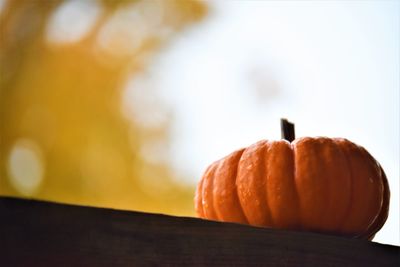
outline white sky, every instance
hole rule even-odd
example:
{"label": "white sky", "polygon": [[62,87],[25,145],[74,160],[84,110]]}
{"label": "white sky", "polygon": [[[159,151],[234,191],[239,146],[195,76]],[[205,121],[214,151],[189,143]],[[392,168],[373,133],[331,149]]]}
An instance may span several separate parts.
{"label": "white sky", "polygon": [[400,1],[220,1],[213,4],[210,16],[201,24],[186,31],[157,59],[149,75],[158,91],[174,110],[175,120],[171,135],[173,139],[173,150],[172,160],[178,171],[193,179],[187,182],[195,183],[199,180],[205,168],[212,162],[241,147],[249,145],[261,139],[280,139],[279,118],[286,117],[296,122],[296,136],[318,136],[345,137],[365,147],[382,165],[389,179],[392,193],[390,216],[385,226],[375,237],[375,241],[399,245],[399,77]]}

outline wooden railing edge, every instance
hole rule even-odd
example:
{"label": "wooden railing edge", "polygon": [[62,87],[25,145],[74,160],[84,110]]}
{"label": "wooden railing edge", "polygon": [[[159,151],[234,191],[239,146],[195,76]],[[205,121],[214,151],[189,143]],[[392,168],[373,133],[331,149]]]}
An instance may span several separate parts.
{"label": "wooden railing edge", "polygon": [[0,197],[0,266],[174,266],[400,266],[400,248],[396,246],[381,244],[375,242],[311,233],[260,228],[230,223],[224,223],[188,217],[178,217],[167,215],[56,203],[7,197]]}

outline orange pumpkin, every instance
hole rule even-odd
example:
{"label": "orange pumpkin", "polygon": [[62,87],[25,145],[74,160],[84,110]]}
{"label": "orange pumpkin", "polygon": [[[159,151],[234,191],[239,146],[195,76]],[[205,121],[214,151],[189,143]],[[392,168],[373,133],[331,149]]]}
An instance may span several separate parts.
{"label": "orange pumpkin", "polygon": [[[294,127],[283,127],[283,134],[292,138],[288,140],[271,141],[263,140],[243,149],[238,150],[210,165],[198,185],[195,198],[195,208],[199,217],[214,220],[249,224],[257,226],[316,232],[371,239],[386,221],[388,214],[390,192],[385,174],[378,162],[362,147],[342,138],[310,137],[294,139]],[[283,125],[289,125],[284,120]]]}

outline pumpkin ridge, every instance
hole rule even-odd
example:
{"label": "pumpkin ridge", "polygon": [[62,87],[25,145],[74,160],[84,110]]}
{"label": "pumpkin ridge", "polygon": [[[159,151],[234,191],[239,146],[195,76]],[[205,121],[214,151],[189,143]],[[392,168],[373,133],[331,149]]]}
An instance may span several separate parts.
{"label": "pumpkin ridge", "polygon": [[246,148],[239,162],[238,175],[237,174],[238,192],[239,199],[243,209],[243,211],[250,224],[258,226],[270,226],[269,213],[267,204],[265,202],[265,169],[264,150],[266,147],[268,141],[262,140]]}
{"label": "pumpkin ridge", "polygon": [[236,151],[221,159],[217,168],[214,174],[215,178],[214,183],[214,208],[216,212],[218,219],[222,221],[226,221],[240,223],[244,223],[245,221],[242,209],[238,204],[239,200],[236,196],[236,182],[235,178],[237,174],[237,163],[241,156],[244,149],[241,149]]}
{"label": "pumpkin ridge", "polygon": [[349,171],[350,181],[350,190],[349,203],[347,209],[344,214],[343,217],[342,222],[337,228],[338,231],[341,231],[341,229],[346,221],[346,218],[348,218],[351,211],[352,210],[354,194],[353,189],[354,186],[353,183],[354,176],[353,171],[351,167],[350,159],[345,149],[343,149],[341,144],[338,140],[334,140],[334,142],[338,147],[338,148],[342,153],[343,154]]}
{"label": "pumpkin ridge", "polygon": [[380,211],[373,224],[368,228],[366,233],[360,237],[366,238],[370,240],[375,236],[376,232],[378,232],[383,226],[388,217],[388,214],[390,202],[390,192],[386,175],[382,167],[379,165],[380,169],[381,181],[382,179],[383,186],[382,195],[383,193],[382,205]]}
{"label": "pumpkin ridge", "polygon": [[325,172],[320,165],[320,156],[318,144],[321,141],[317,138],[305,137],[297,139],[295,143],[297,151],[295,162],[297,166],[297,178],[300,200],[299,198],[300,214],[299,218],[304,230],[311,231],[321,231],[322,215],[325,211],[326,207],[326,193],[327,189],[325,185],[322,189],[320,184],[324,182],[318,177]]}
{"label": "pumpkin ridge", "polygon": [[[336,206],[332,203],[335,203],[335,191],[333,191],[333,183],[335,183],[336,182],[332,180],[330,176],[330,172],[326,171],[325,174],[326,178],[326,187],[328,188],[327,193],[327,198],[326,207],[327,207],[324,211],[321,217],[322,221],[321,224],[328,228],[327,223],[325,218],[330,217],[331,217],[332,212],[337,212],[331,207]],[[329,159],[328,154],[332,159],[333,155],[329,153],[334,153],[331,151],[332,147],[329,147],[330,143],[332,144],[328,138],[327,140],[324,136],[320,145],[319,149],[321,149],[323,157],[325,160],[324,165],[324,169],[326,170],[330,168]]]}
{"label": "pumpkin ridge", "polygon": [[[383,170],[379,163],[373,158],[365,148],[361,147],[361,151],[366,155],[368,159],[376,164],[379,168],[379,177],[380,177],[379,181],[382,186],[381,194],[382,198],[380,205],[379,211],[375,217],[363,232],[358,236],[363,238],[372,239],[377,231],[382,227],[388,216],[389,202],[389,194],[390,194],[388,185],[386,175]],[[386,206],[386,210],[384,209]]]}
{"label": "pumpkin ridge", "polygon": [[[327,162],[327,155],[329,151],[327,148],[328,144],[328,140],[323,137],[318,137],[314,139],[315,143],[315,152],[321,160],[318,171],[320,174],[322,169],[324,174],[317,178],[323,178],[325,185],[326,190],[324,193],[325,196],[323,200],[325,208],[320,211],[319,222],[318,224],[324,228],[327,227],[326,219],[325,218],[331,215],[332,210],[330,210],[333,201],[332,200],[334,193],[332,193],[332,183],[330,178],[326,170],[330,166]],[[321,232],[321,229],[317,230]]]}
{"label": "pumpkin ridge", "polygon": [[[220,215],[217,208],[216,207],[216,200],[215,202],[217,192],[216,191],[216,180],[222,178],[217,176],[216,175],[224,162],[224,159],[222,159],[216,163],[216,166],[212,175],[213,180],[212,178],[211,189],[212,187],[211,194],[212,194],[211,203],[212,209],[214,210],[215,216],[217,220],[222,221],[223,219]],[[225,179],[225,177],[224,177],[221,179]]]}
{"label": "pumpkin ridge", "polygon": [[207,218],[205,209],[204,204],[205,204],[204,191],[204,182],[209,171],[212,168],[213,164],[209,165],[204,173],[202,178],[201,181],[201,188],[197,188],[199,189],[198,193],[200,201],[201,200],[199,205],[201,210],[199,211],[197,211],[199,215],[203,217],[203,218]]}
{"label": "pumpkin ridge", "polygon": [[271,211],[270,202],[268,196],[267,183],[268,185],[268,167],[269,157],[268,153],[271,149],[270,148],[269,140],[268,142],[267,140],[265,148],[262,151],[262,157],[264,160],[261,165],[261,173],[263,173],[265,178],[265,184],[263,194],[264,194],[263,198],[265,199],[266,214],[265,215],[267,218],[268,216],[269,226],[273,226],[275,225]]}
{"label": "pumpkin ridge", "polygon": [[[299,191],[298,193],[297,177],[296,158],[296,151],[297,149],[293,142],[290,142],[291,149],[293,154],[293,185],[297,206],[297,214],[298,220],[301,220],[300,216],[301,210],[300,211],[301,207],[299,204],[300,200]],[[301,222],[296,222],[296,227],[300,227],[301,229]]]}
{"label": "pumpkin ridge", "polygon": [[235,195],[238,201],[237,203],[239,203],[240,209],[247,224],[249,224],[249,219],[247,217],[245,212],[244,211],[242,203],[241,203],[238,191],[237,179],[239,171],[238,172],[239,167],[239,163],[242,158],[242,157],[244,153],[247,148],[246,148],[242,150],[237,162],[236,167],[236,175],[234,176],[235,178],[235,191],[236,195]]}
{"label": "pumpkin ridge", "polygon": [[[384,199],[384,194],[383,196],[384,190],[384,185],[382,179],[382,174],[380,170],[379,171],[379,177],[380,177],[379,181],[380,185],[381,183],[382,189],[380,193],[382,194],[382,198],[380,202],[379,211],[380,212],[377,212],[375,216],[367,226],[360,234],[359,236],[362,237],[368,237],[366,236],[370,235],[370,229],[374,227],[375,227],[376,222],[381,213],[383,205]],[[368,151],[366,151],[363,147],[359,146],[358,147],[364,156],[367,160],[374,163],[375,164],[377,164],[376,160],[370,155]],[[378,166],[380,167],[379,163]]]}
{"label": "pumpkin ridge", "polygon": [[205,209],[204,205],[205,201],[203,194],[205,189],[204,188],[204,182],[210,170],[213,166],[213,164],[212,164],[208,166],[204,172],[202,178],[198,184],[198,187],[196,193],[195,200],[197,196],[199,210],[196,209],[196,211],[200,217],[205,218],[207,217],[205,213]]}
{"label": "pumpkin ridge", "polygon": [[198,184],[196,191],[195,198],[195,210],[200,217],[203,218],[205,217],[204,214],[202,193],[203,189],[203,179],[201,179]]}
{"label": "pumpkin ridge", "polygon": [[213,185],[214,175],[216,168],[217,161],[210,166],[204,177],[203,192],[202,191],[203,197],[203,202],[204,200],[203,208],[205,217],[212,220],[215,220],[217,216],[216,215],[214,208],[213,193]]}

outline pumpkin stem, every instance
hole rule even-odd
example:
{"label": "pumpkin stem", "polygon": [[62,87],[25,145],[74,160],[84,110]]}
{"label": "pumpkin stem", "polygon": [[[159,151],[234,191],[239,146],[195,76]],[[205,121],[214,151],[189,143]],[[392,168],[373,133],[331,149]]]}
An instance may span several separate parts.
{"label": "pumpkin stem", "polygon": [[286,119],[282,118],[281,121],[281,135],[282,139],[284,139],[290,142],[292,142],[295,138],[295,131],[294,124],[290,122]]}

